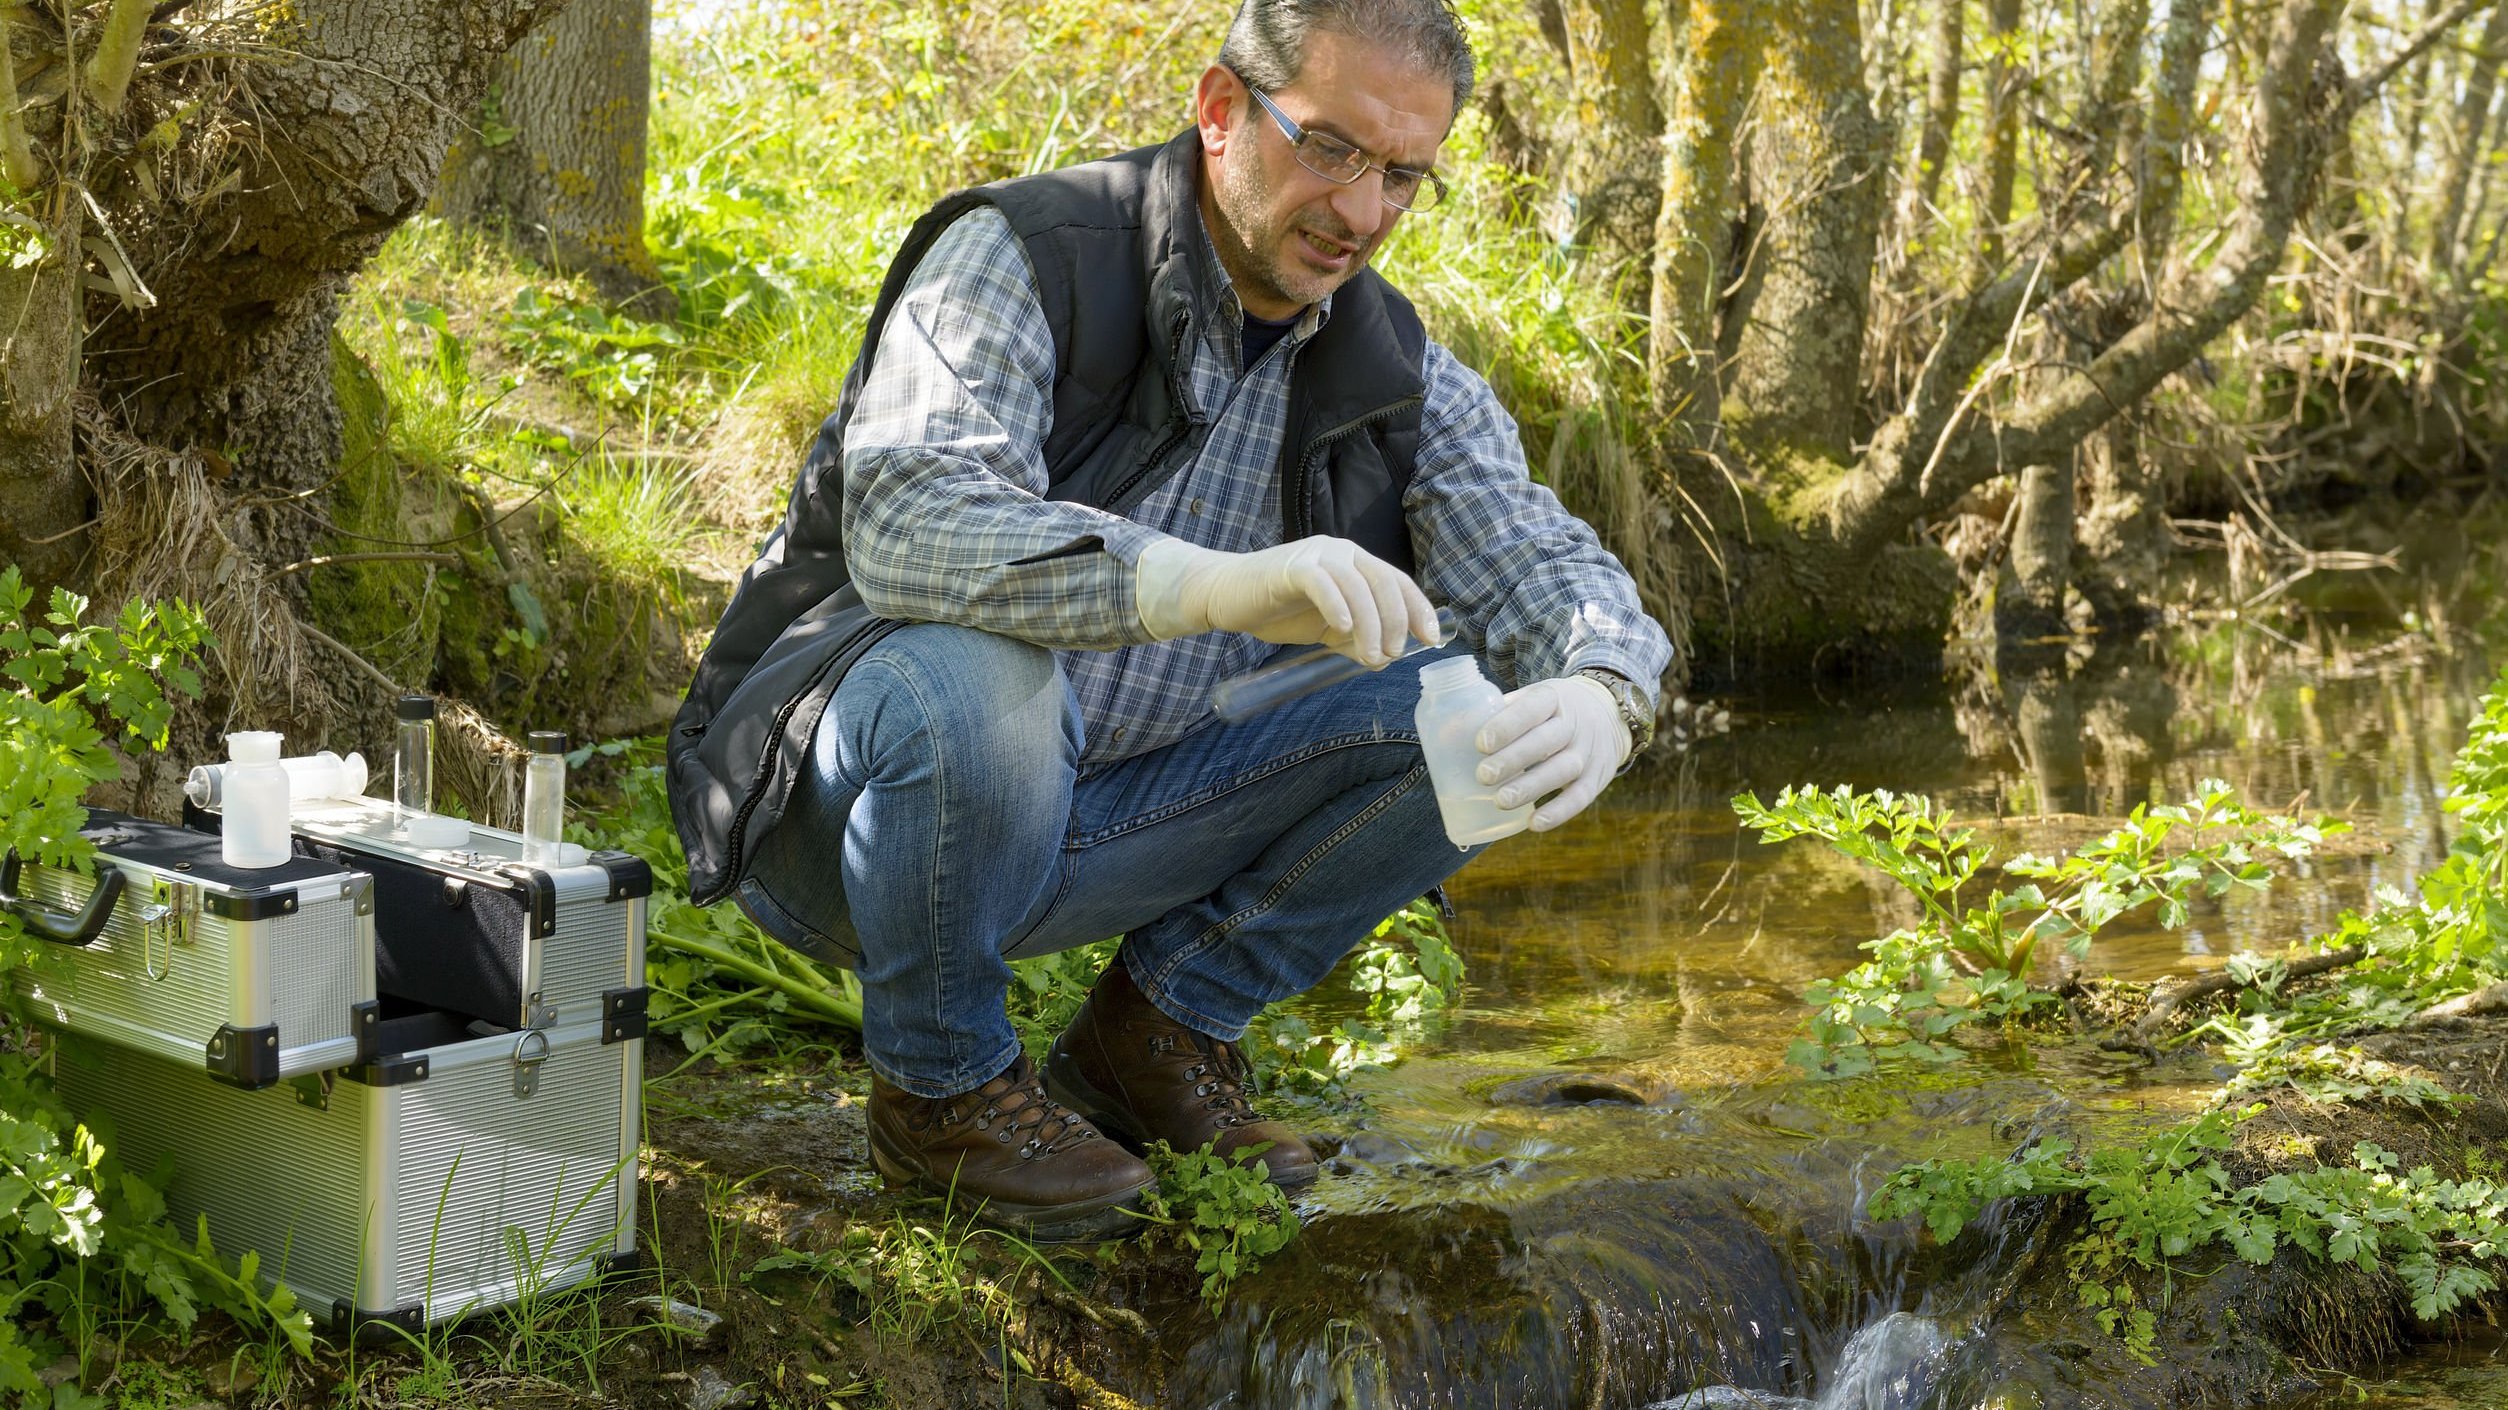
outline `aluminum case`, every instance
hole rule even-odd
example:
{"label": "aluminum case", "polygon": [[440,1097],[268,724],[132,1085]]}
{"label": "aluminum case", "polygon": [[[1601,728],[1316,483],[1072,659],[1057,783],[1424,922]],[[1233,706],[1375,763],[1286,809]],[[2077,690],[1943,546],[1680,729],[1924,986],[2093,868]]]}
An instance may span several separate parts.
{"label": "aluminum case", "polygon": [[205,1216],[212,1243],[227,1258],[256,1249],[264,1283],[285,1282],[305,1306],[374,1341],[380,1322],[410,1330],[566,1289],[635,1255],[643,1033],[615,1039],[601,1022],[473,1035],[458,1016],[431,1012],[384,1022],[385,1056],[366,1066],[294,1079],[274,1088],[244,1092],[151,1056],[69,1035],[56,1044],[53,1071],[64,1098],[135,1171],[171,1164],[167,1198],[178,1229]]}
{"label": "aluminum case", "polygon": [[90,810],[82,835],[99,848],[94,876],[0,857],[0,901],[33,932],[50,941],[9,980],[37,1022],[109,1040],[249,1089],[376,1056],[375,893],[370,875],[335,862],[301,856],[272,869],[226,867],[215,836],[104,810]]}

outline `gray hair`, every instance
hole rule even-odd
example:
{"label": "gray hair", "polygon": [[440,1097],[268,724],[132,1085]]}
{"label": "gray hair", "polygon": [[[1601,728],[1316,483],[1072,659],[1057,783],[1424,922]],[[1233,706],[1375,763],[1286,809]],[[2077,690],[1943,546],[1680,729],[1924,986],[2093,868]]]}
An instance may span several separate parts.
{"label": "gray hair", "polygon": [[1476,65],[1466,29],[1451,0],[1242,0],[1217,59],[1252,87],[1267,92],[1292,84],[1301,72],[1309,37],[1316,29],[1363,39],[1388,48],[1426,74],[1447,76],[1451,81],[1455,112],[1458,116],[1472,97]]}

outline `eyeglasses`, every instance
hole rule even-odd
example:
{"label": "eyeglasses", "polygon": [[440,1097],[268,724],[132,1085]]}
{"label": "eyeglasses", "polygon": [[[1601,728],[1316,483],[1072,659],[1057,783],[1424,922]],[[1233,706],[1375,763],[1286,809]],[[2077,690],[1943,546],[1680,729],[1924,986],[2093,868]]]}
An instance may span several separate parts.
{"label": "eyeglasses", "polygon": [[1340,186],[1354,184],[1371,168],[1382,173],[1382,198],[1387,205],[1406,212],[1426,211],[1440,204],[1446,193],[1446,186],[1435,173],[1373,163],[1358,148],[1330,135],[1301,128],[1260,90],[1247,83],[1247,88],[1278,125],[1301,167]]}

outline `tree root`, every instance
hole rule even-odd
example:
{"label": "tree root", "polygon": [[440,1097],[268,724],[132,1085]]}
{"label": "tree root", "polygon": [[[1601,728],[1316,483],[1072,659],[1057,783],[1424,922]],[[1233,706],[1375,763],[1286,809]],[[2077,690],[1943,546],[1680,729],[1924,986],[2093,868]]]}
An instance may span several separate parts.
{"label": "tree root", "polygon": [[2508,1013],[2508,982],[2501,982],[2442,1002],[2418,1013],[2400,1026],[2406,1029],[2422,1028],[2458,1019]]}
{"label": "tree root", "polygon": [[[2135,1053],[2154,1063],[2161,1056],[2153,1036],[2179,1008],[2196,999],[2257,987],[2225,969],[2199,977],[2158,996],[2127,1036],[2101,1039],[2101,1050]],[[2365,949],[2355,946],[2290,962],[2279,975],[2281,980],[2302,979],[2355,964],[2365,957]]]}

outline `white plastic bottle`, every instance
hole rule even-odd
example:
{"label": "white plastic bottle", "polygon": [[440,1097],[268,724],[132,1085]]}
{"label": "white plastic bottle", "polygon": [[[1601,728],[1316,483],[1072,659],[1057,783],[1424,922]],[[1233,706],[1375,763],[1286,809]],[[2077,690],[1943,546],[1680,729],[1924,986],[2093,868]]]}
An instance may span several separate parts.
{"label": "white plastic bottle", "polygon": [[280,766],[281,734],[267,731],[243,731],[226,735],[231,755],[222,780],[221,857],[227,865],[248,870],[277,867],[290,860],[288,773]]}
{"label": "white plastic bottle", "polygon": [[1473,740],[1478,731],[1501,706],[1503,692],[1481,674],[1476,661],[1465,655],[1429,663],[1420,670],[1421,693],[1414,717],[1449,839],[1462,849],[1522,832],[1529,825],[1534,808],[1530,801],[1513,808],[1499,807],[1495,788],[1479,783],[1476,772],[1484,756]]}
{"label": "white plastic bottle", "polygon": [[556,862],[561,844],[563,821],[567,739],[562,731],[536,731],[527,736],[531,753],[526,768],[523,798],[522,830],[525,863],[545,865]]}

